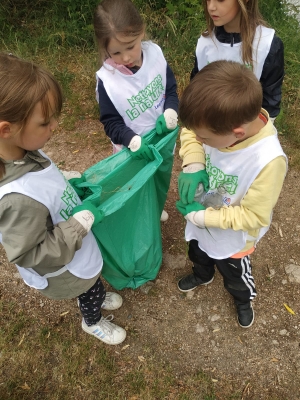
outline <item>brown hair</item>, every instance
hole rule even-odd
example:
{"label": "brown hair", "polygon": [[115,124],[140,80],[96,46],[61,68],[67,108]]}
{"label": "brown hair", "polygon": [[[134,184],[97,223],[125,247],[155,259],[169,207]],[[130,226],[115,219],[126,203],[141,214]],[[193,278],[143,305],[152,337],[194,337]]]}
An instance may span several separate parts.
{"label": "brown hair", "polygon": [[[260,25],[267,26],[267,24],[260,13],[258,5],[258,0],[236,0],[239,5],[241,10],[240,25],[240,32],[242,44],[242,59],[245,64],[253,65],[253,49],[252,45],[256,29]],[[207,5],[207,1],[203,0],[203,5],[206,19],[207,27],[207,31],[203,32],[202,35],[203,37],[211,36],[213,31],[215,27],[213,21],[208,12]]]}
{"label": "brown hair", "polygon": [[204,127],[216,134],[223,135],[230,133],[236,128],[244,124],[252,121],[258,116],[261,109],[262,99],[262,88],[260,83],[250,69],[240,63],[222,60],[210,63],[199,72],[185,89],[180,100],[179,111],[179,115],[182,122],[188,129],[195,129]]}
{"label": "brown hair", "polygon": [[133,3],[129,0],[103,0],[97,7],[94,14],[94,26],[95,34],[98,44],[99,51],[102,63],[108,56],[107,51],[108,44],[111,38],[115,37],[116,34],[121,34],[125,36],[139,36],[144,31],[145,27],[144,21]]}
{"label": "brown hair", "polygon": [[[21,131],[23,130],[37,103],[41,102],[43,114],[46,121],[51,113],[60,114],[62,106],[62,94],[60,86],[51,73],[31,62],[26,61],[10,54],[0,53],[0,121],[5,121],[19,125]],[[55,110],[51,110],[48,95],[49,90],[54,98]],[[5,171],[4,164],[0,161],[0,178],[4,175]]]}

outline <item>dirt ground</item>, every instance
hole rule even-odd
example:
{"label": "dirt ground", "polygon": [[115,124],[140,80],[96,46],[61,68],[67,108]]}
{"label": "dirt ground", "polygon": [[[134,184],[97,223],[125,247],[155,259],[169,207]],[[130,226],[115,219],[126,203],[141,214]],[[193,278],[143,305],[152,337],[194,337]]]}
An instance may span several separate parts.
{"label": "dirt ground", "polygon": [[[147,285],[136,290],[126,289],[120,292],[124,300],[122,308],[114,312],[116,323],[127,328],[128,336],[123,345],[131,345],[122,352],[116,346],[116,354],[122,357],[125,352],[170,365],[177,371],[177,378],[202,369],[210,376],[215,386],[216,394],[223,393],[222,399],[229,399],[231,394],[240,391],[243,399],[279,399],[300,400],[300,283],[291,283],[284,269],[289,264],[300,265],[300,221],[299,217],[300,199],[300,188],[299,171],[289,170],[280,199],[274,211],[272,227],[260,243],[251,259],[258,295],[254,303],[255,323],[249,330],[238,327],[233,301],[225,290],[220,274],[216,273],[214,282],[206,287],[201,287],[186,295],[177,290],[177,279],[190,272],[191,264],[186,255],[186,244],[184,240],[185,221],[175,208],[177,197],[177,177],[181,169],[177,146],[171,185],[165,209],[169,212],[169,220],[162,225],[164,261],[159,274],[147,293]],[[81,121],[73,132],[58,131],[44,149],[61,169],[83,171],[100,160],[110,155],[111,147],[98,122],[86,119]],[[4,268],[0,268],[0,289],[5,298],[21,301],[43,320],[54,321],[61,311],[70,310],[70,318],[78,319],[78,330],[81,330],[79,315],[75,300],[57,302],[48,300],[21,282],[14,266],[7,267],[3,250],[0,255]],[[294,316],[284,307],[284,302],[294,311]],[[283,149],[287,145],[282,138]],[[113,290],[107,283],[107,290]]]}

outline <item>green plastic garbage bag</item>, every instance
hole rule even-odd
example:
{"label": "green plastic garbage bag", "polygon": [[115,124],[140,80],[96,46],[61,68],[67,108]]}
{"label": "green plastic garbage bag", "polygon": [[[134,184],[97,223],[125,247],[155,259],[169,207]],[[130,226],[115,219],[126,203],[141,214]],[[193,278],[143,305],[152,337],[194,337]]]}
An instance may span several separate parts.
{"label": "green plastic garbage bag", "polygon": [[103,277],[117,290],[125,288],[136,288],[148,281],[155,279],[162,262],[162,246],[160,222],[160,216],[165,203],[170,182],[173,162],[173,152],[178,132],[178,128],[164,137],[158,136],[154,130],[145,135],[155,157],[154,161],[135,160],[131,157],[128,149],[124,149],[120,152],[105,159],[86,170],[83,175],[86,182],[77,185],[85,190],[83,201],[92,201],[95,206],[104,212],[105,217],[102,222],[92,229],[102,253],[104,262],[102,273]]}

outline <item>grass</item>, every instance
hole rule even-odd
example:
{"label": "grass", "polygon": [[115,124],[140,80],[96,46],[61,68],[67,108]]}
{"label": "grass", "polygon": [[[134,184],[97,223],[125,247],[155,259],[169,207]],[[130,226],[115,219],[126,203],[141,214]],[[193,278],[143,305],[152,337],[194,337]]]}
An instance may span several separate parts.
{"label": "grass", "polygon": [[[0,306],[3,317],[0,330],[0,367],[1,371],[0,386],[0,398],[13,400],[18,399],[95,399],[99,400],[118,399],[167,399],[170,393],[174,393],[174,387],[179,399],[215,399],[213,384],[208,376],[201,372],[189,377],[178,379],[174,378],[175,374],[172,369],[155,360],[140,361],[134,362],[129,358],[118,356],[112,347],[104,346],[93,340],[84,340],[79,324],[74,324],[67,318],[61,320],[59,324],[42,326],[40,321],[31,315],[30,309],[24,309],[17,304],[7,301],[1,301]],[[187,380],[183,386],[181,379]]]}
{"label": "grass", "polygon": [[[147,363],[119,356],[113,348],[101,345],[92,340],[84,340],[79,324],[67,317],[50,326],[45,319],[34,317],[29,310],[7,299],[0,301],[1,318],[0,335],[0,399],[28,399],[90,399],[116,399],[145,400],[149,399],[208,400],[242,398],[241,390],[229,386],[216,393],[211,376],[198,370],[193,376],[183,375],[178,377],[172,368],[151,356]],[[45,66],[52,71],[63,87],[65,101],[61,124],[63,129],[73,131],[79,119],[98,119],[98,107],[95,100],[95,72],[97,68],[97,54],[92,38],[90,24],[80,26],[80,30],[72,30],[72,25],[59,23],[66,18],[34,12],[32,8],[23,8],[31,11],[12,20],[14,13],[7,14],[7,5],[13,3],[6,0],[0,6],[0,20],[4,24],[0,38],[0,50],[13,53]],[[300,167],[300,122],[298,117],[300,106],[300,34],[294,18],[285,14],[284,9],[278,8],[279,0],[265,0],[262,4],[262,11],[284,42],[285,50],[286,73],[283,89],[282,115],[277,119],[277,125],[283,139],[287,142],[290,165]],[[160,44],[177,78],[179,95],[188,82],[193,63],[193,55],[197,39],[204,26],[203,14],[200,5],[197,12],[189,15],[177,25],[172,22],[171,14],[152,9],[146,2],[142,2],[142,11],[147,23],[149,36]],[[71,16],[80,11],[71,8]],[[83,21],[87,15],[80,14]],[[75,131],[74,136],[81,135]]]}

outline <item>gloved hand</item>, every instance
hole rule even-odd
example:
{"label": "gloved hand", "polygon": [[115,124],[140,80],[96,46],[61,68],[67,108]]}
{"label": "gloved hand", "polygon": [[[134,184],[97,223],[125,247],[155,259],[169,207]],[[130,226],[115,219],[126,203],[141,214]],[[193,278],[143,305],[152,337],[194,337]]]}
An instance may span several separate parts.
{"label": "gloved hand", "polygon": [[192,203],[195,196],[195,193],[199,183],[202,183],[205,191],[207,192],[209,189],[209,177],[205,168],[203,170],[191,173],[181,172],[178,179],[178,186],[180,199],[183,204],[188,204]]}
{"label": "gloved hand", "polygon": [[128,147],[131,151],[131,156],[136,159],[145,159],[148,161],[153,161],[154,159],[154,155],[150,148],[149,147],[147,142],[144,138],[139,136],[140,135],[135,135],[131,140]]}
{"label": "gloved hand", "polygon": [[176,207],[179,212],[184,216],[185,216],[191,212],[197,212],[201,210],[205,210],[207,208],[201,204],[197,202],[193,202],[190,204],[185,204],[180,200],[176,202]]}
{"label": "gloved hand", "polygon": [[157,119],[156,124],[156,130],[157,134],[161,135],[162,134],[166,134],[173,131],[176,128],[178,120],[178,116],[176,111],[170,108],[169,108],[164,111],[164,113],[160,115]]}
{"label": "gloved hand", "polygon": [[99,210],[90,202],[85,202],[84,204],[74,207],[72,211],[72,216],[89,232],[93,225],[94,226],[95,226],[103,220],[104,216],[103,212]]}
{"label": "gloved hand", "polygon": [[84,195],[84,191],[83,188],[77,187],[77,185],[85,181],[84,177],[77,171],[65,171],[61,170],[62,173],[66,179],[67,179],[78,195],[78,196],[82,197]]}
{"label": "gloved hand", "polygon": [[194,202],[190,204],[184,205],[181,201],[177,201],[176,203],[176,207],[179,212],[183,215],[184,215],[185,219],[191,222],[195,225],[200,228],[205,228],[204,213],[205,215],[205,206],[197,202]]}
{"label": "gloved hand", "polygon": [[80,172],[76,171],[67,171],[61,170],[61,172],[66,179],[69,180],[73,178],[81,178],[81,176],[82,176]]}

